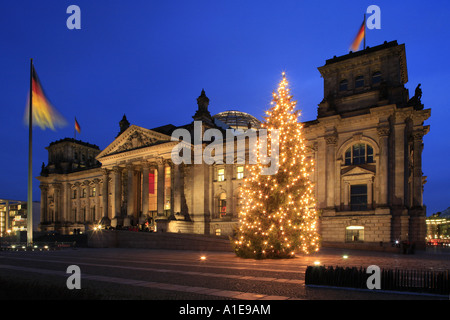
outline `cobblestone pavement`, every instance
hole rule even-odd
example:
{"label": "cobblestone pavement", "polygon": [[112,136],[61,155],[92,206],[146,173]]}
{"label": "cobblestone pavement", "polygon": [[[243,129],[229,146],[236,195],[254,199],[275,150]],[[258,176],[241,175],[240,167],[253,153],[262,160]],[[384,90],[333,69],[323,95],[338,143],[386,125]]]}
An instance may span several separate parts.
{"label": "cobblestone pavement", "polygon": [[0,252],[0,278],[12,278],[50,282],[65,288],[68,275],[66,271],[69,265],[76,265],[80,266],[83,288],[89,287],[102,292],[106,299],[197,300],[224,300],[228,299],[249,300],[428,300],[443,300],[449,297],[430,295],[402,294],[381,292],[307,287],[304,283],[304,274],[307,266],[317,263],[328,266],[347,266],[366,267],[374,264],[382,268],[445,270],[450,269],[450,252],[417,252],[413,255],[324,248],[318,253],[311,256],[299,255],[292,259],[282,260],[264,260],[242,259],[229,252],[206,252],[163,250],[125,249],[93,249],[81,248],[42,252]]}

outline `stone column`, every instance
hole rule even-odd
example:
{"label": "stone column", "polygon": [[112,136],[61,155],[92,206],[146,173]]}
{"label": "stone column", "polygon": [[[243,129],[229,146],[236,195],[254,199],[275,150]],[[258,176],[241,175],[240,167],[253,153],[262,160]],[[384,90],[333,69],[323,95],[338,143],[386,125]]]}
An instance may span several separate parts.
{"label": "stone column", "polygon": [[157,163],[158,164],[157,183],[157,212],[158,218],[164,217],[164,191],[165,187],[164,178],[165,173],[164,170],[164,163],[163,159],[159,159]]}
{"label": "stone column", "polygon": [[380,153],[379,157],[380,161],[379,168],[380,172],[377,173],[377,177],[379,180],[379,202],[378,207],[387,207],[389,202],[389,185],[388,187],[389,179],[388,180],[389,172],[389,168],[388,164],[389,158],[389,148],[388,139],[390,131],[389,126],[382,126],[377,129],[379,137]]}
{"label": "stone column", "polygon": [[[40,184],[42,185],[39,186],[41,190],[41,196],[40,215],[40,221],[41,223],[45,223],[46,222],[47,208],[47,201],[48,195],[47,197],[48,190],[48,186]],[[9,211],[9,203],[8,201],[7,206],[6,226],[8,229]]]}
{"label": "stone column", "polygon": [[77,208],[76,210],[75,221],[73,222],[77,223],[81,221],[80,217],[81,213],[81,198],[82,194],[81,193],[81,183],[77,182],[76,181],[77,198],[76,202],[77,204]]}
{"label": "stone column", "polygon": [[206,164],[194,164],[191,169],[191,172],[193,176],[193,191],[195,195],[193,198],[192,207],[192,215],[191,217],[194,223],[194,233],[205,234],[210,234],[210,221],[211,213],[209,204],[211,199],[210,196],[210,187],[209,180],[211,179],[210,174],[210,166]]}
{"label": "stone column", "polygon": [[88,180],[86,180],[85,179],[84,184],[86,191],[85,203],[84,210],[84,218],[83,222],[89,222],[92,220],[91,217],[90,196],[91,197],[90,189],[90,185]]}
{"label": "stone column", "polygon": [[113,196],[112,203],[112,218],[111,225],[112,227],[116,227],[120,217],[121,191],[121,169],[118,167],[113,167],[112,196]]}
{"label": "stone column", "polygon": [[343,201],[344,205],[344,211],[346,211],[350,210],[349,203],[349,189],[350,187],[348,182],[344,181],[343,183],[344,197]]}
{"label": "stone column", "polygon": [[102,169],[102,178],[103,182],[102,187],[102,223],[106,224],[106,225],[110,224],[110,221],[108,215],[108,196],[109,198],[108,191],[108,175],[109,171],[106,169]]}
{"label": "stone column", "polygon": [[124,226],[128,226],[129,222],[129,218],[134,215],[135,208],[134,207],[134,198],[135,194],[133,189],[134,183],[134,168],[132,165],[128,164],[126,167],[127,177],[127,212],[124,223]]}
{"label": "stone column", "polygon": [[62,218],[61,222],[65,222],[70,221],[69,216],[70,218],[70,205],[71,201],[70,196],[70,183],[67,182],[63,184],[63,207],[62,212],[63,210]]}
{"label": "stone column", "polygon": [[94,211],[95,216],[93,218],[94,222],[97,223],[101,220],[101,216],[102,214],[100,211],[100,195],[99,197],[100,191],[100,179],[96,179],[94,180],[95,184],[95,207],[95,213]]}
{"label": "stone column", "polygon": [[413,153],[412,157],[413,165],[413,199],[412,203],[413,207],[423,207],[423,194],[422,190],[423,184],[422,161],[423,142],[423,138],[424,134],[423,129],[419,129],[414,131],[412,136],[413,140]]}
{"label": "stone column", "polygon": [[335,197],[335,186],[336,182],[335,175],[335,148],[337,141],[337,135],[334,134],[326,137],[326,207],[330,209],[334,209]]}
{"label": "stone column", "polygon": [[367,184],[367,207],[369,210],[373,209],[373,181],[374,180],[370,179]]}
{"label": "stone column", "polygon": [[394,125],[394,148],[395,152],[394,165],[394,177],[393,204],[400,207],[404,207],[405,203],[405,130],[406,124],[403,122]]}
{"label": "stone column", "polygon": [[180,169],[181,171],[180,165],[173,164],[173,182],[174,182],[172,187],[173,193],[174,202],[173,205],[173,211],[176,215],[177,214],[181,213],[181,190],[182,186],[180,174]]}
{"label": "stone column", "polygon": [[326,146],[324,138],[319,138],[317,145],[318,149],[317,150],[317,176],[316,185],[318,209],[322,209],[326,207],[326,185],[327,187],[326,178]]}
{"label": "stone column", "polygon": [[55,208],[53,220],[52,222],[60,222],[61,220],[61,202],[62,198],[61,193],[62,186],[61,183],[55,183],[54,186],[54,208]]}
{"label": "stone column", "polygon": [[150,170],[149,164],[145,162],[142,166],[143,177],[142,186],[142,213],[140,217],[139,218],[140,223],[143,223],[145,219],[147,219],[148,215],[149,203],[149,168]]}
{"label": "stone column", "polygon": [[[226,189],[225,187],[226,193],[226,218],[230,220],[233,214],[234,208],[233,202],[234,204],[233,197],[233,179],[235,167],[234,164],[225,164],[225,174],[226,182],[225,180]],[[212,208],[213,211],[216,208]]]}

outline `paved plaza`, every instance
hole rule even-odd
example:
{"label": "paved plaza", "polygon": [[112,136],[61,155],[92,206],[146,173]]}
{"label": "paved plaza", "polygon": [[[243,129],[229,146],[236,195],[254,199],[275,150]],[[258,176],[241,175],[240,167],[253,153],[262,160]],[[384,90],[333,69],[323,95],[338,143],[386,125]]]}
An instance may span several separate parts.
{"label": "paved plaza", "polygon": [[90,288],[102,293],[103,299],[190,300],[226,300],[230,299],[247,300],[399,300],[443,300],[449,297],[434,295],[403,294],[372,290],[354,290],[330,288],[305,287],[305,271],[308,266],[318,264],[328,266],[366,267],[374,264],[381,268],[427,270],[450,270],[450,254],[446,252],[418,252],[412,255],[324,248],[319,253],[309,256],[297,255],[294,259],[280,260],[264,260],[242,259],[229,252],[212,252],[113,248],[107,249],[77,248],[69,248],[55,251],[0,251],[0,277],[26,280],[41,281],[65,288],[68,276],[67,267],[74,264],[80,267],[82,288]]}

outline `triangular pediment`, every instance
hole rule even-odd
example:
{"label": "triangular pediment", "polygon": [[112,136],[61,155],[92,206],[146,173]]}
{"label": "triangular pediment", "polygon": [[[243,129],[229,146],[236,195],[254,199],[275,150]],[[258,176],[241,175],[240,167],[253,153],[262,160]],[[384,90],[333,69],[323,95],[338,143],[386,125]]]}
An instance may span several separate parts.
{"label": "triangular pediment", "polygon": [[152,146],[157,145],[171,141],[171,137],[157,132],[134,125],[132,125],[127,129],[119,136],[95,158],[99,159],[107,156],[130,151],[138,149]]}
{"label": "triangular pediment", "polygon": [[349,169],[348,171],[344,172],[343,173],[344,176],[364,175],[367,174],[374,175],[374,172],[370,170],[363,168],[359,166],[355,166],[355,167]]}

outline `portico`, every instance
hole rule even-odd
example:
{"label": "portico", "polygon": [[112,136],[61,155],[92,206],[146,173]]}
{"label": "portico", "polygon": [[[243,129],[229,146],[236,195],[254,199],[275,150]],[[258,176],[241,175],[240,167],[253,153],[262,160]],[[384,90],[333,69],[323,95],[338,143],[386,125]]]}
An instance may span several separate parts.
{"label": "portico", "polygon": [[111,220],[111,227],[129,227],[149,221],[153,224],[155,220],[162,220],[180,212],[180,207],[182,192],[179,184],[174,183],[175,178],[179,180],[180,172],[180,166],[173,163],[171,159],[171,151],[176,143],[169,136],[133,125],[126,130],[95,158],[102,163],[102,173],[103,181],[107,181],[103,186],[103,193],[110,195],[103,198],[103,217],[105,221]]}

